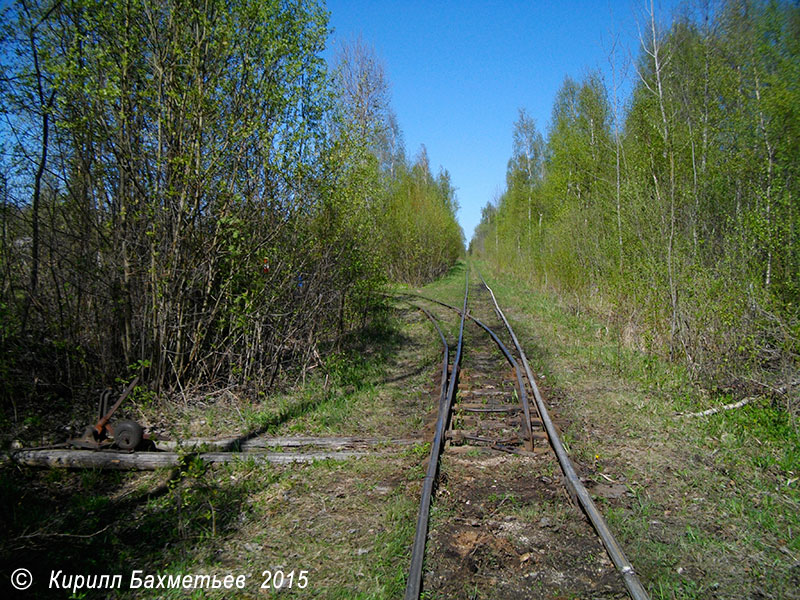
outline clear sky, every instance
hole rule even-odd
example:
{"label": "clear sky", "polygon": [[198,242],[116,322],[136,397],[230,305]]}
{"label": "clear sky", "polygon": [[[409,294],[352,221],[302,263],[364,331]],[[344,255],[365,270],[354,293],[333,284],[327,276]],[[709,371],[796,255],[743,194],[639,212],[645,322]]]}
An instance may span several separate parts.
{"label": "clear sky", "polygon": [[[391,87],[392,105],[404,135],[407,154],[413,158],[424,143],[434,172],[441,166],[449,171],[461,206],[459,220],[469,242],[483,206],[504,190],[507,161],[511,155],[513,123],[522,107],[535,119],[539,130],[546,136],[554,98],[566,76],[579,80],[592,70],[599,70],[611,89],[610,51],[616,35],[619,40],[618,69],[637,55],[639,44],[637,22],[643,19],[644,0],[529,0],[525,2],[462,0],[456,1],[420,0],[327,0],[333,34],[330,45],[361,35],[383,61]],[[655,0],[656,15],[668,16],[677,0]],[[621,93],[628,93],[635,72],[628,66],[627,84]]]}

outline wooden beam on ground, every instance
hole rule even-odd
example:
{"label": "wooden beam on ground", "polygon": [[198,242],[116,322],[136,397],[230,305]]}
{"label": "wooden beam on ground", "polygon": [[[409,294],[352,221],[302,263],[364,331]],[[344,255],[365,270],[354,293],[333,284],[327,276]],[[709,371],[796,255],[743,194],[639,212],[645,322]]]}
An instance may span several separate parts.
{"label": "wooden beam on ground", "polygon": [[51,468],[129,470],[152,470],[177,466],[190,457],[195,457],[208,463],[247,462],[281,464],[308,462],[327,459],[344,460],[364,456],[369,453],[356,451],[320,452],[248,452],[244,453],[224,452],[207,452],[186,455],[173,452],[139,452],[99,451],[76,449],[40,449],[15,451],[3,457],[2,462],[12,461],[18,464],[33,467]]}

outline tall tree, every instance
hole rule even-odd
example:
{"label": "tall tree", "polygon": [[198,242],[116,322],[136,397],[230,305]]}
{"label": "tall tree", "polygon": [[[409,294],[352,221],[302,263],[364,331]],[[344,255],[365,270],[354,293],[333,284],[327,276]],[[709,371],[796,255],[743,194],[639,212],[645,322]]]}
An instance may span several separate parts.
{"label": "tall tree", "polygon": [[[544,141],[536,126],[535,120],[530,117],[524,109],[520,109],[518,118],[514,125],[512,137],[512,156],[508,169],[509,189],[520,188],[515,192],[523,197],[527,210],[527,225],[526,240],[529,245],[532,240],[532,224],[534,209],[534,195],[544,176],[544,160],[545,146]],[[540,215],[541,211],[535,211]]]}

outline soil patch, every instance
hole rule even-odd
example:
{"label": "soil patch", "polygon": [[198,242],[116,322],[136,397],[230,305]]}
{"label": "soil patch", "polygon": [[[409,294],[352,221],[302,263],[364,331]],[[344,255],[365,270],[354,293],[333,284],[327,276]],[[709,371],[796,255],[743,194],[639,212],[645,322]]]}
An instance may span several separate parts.
{"label": "soil patch", "polygon": [[621,581],[597,537],[581,512],[573,506],[562,486],[554,460],[547,455],[515,456],[482,449],[477,457],[475,449],[451,448],[442,459],[443,482],[437,492],[434,525],[431,532],[424,588],[440,598],[517,599],[567,597],[596,598],[627,598]]}

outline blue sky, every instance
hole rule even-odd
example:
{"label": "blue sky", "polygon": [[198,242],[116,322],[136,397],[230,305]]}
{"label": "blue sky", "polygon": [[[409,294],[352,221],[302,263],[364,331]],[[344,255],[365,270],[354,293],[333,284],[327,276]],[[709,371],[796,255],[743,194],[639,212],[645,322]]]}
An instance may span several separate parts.
{"label": "blue sky", "polygon": [[[614,36],[619,36],[619,68],[639,51],[637,20],[643,19],[643,2],[603,0],[593,1],[563,0],[513,2],[465,0],[457,1],[363,1],[327,0],[331,26],[334,30],[330,45],[361,35],[383,61],[391,87],[392,105],[404,135],[407,154],[413,158],[424,143],[434,172],[440,165],[450,172],[461,207],[459,218],[468,242],[480,218],[480,209],[504,189],[507,162],[511,154],[512,127],[522,107],[536,120],[539,130],[546,135],[554,98],[566,75],[578,80],[594,69],[599,70],[611,88],[611,71],[608,57]],[[676,0],[655,1],[656,14],[668,15]],[[623,93],[630,90],[634,72],[628,67],[628,81]]]}

